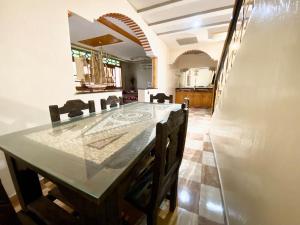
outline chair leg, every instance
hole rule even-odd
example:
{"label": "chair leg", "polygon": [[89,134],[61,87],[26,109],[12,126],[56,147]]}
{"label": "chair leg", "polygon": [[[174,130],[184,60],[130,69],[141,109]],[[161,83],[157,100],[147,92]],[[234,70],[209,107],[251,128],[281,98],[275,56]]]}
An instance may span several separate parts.
{"label": "chair leg", "polygon": [[159,211],[155,210],[154,211],[147,214],[147,225],[157,225],[157,222],[158,212]]}
{"label": "chair leg", "polygon": [[177,179],[171,187],[170,194],[171,192],[170,201],[170,211],[173,212],[175,211],[177,204],[177,191],[178,185],[178,181]]}

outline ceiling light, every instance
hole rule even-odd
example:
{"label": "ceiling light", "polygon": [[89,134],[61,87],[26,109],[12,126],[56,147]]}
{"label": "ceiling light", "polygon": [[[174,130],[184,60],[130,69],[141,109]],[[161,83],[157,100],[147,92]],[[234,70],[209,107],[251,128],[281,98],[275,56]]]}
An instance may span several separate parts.
{"label": "ceiling light", "polygon": [[193,22],[192,25],[193,28],[199,28],[201,25],[201,21],[197,20]]}

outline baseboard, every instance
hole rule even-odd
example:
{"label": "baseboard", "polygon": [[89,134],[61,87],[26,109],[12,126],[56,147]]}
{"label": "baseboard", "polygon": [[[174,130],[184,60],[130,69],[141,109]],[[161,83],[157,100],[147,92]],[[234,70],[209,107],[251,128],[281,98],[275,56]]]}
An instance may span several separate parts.
{"label": "baseboard", "polygon": [[225,224],[227,225],[231,225],[229,224],[228,215],[228,209],[225,202],[225,197],[223,196],[225,196],[223,187],[223,183],[221,178],[219,166],[217,162],[218,161],[217,159],[217,155],[215,150],[214,145],[211,138],[210,133],[208,133],[214,154],[215,158],[215,162],[218,173],[219,181],[220,181],[221,191],[221,197],[224,210]]}

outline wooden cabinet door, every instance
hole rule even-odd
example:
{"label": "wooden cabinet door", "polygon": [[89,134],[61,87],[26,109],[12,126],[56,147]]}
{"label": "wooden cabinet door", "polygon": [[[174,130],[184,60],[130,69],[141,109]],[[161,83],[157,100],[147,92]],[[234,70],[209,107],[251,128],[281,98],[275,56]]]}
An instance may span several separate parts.
{"label": "wooden cabinet door", "polygon": [[190,106],[191,108],[195,107],[196,108],[210,108],[212,104],[212,93],[210,92],[202,91],[204,92],[198,91],[177,91],[176,94],[175,98],[175,102],[179,104],[183,103],[185,97],[189,98]]}

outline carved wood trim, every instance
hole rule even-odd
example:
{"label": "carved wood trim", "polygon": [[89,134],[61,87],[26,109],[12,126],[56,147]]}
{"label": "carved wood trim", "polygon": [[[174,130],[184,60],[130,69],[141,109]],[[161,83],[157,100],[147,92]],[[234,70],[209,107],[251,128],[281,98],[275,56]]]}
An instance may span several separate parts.
{"label": "carved wood trim", "polygon": [[60,121],[60,115],[68,113],[68,117],[73,117],[83,115],[83,111],[82,110],[88,109],[90,114],[95,112],[95,108],[94,101],[88,101],[88,103],[86,103],[79,99],[75,99],[77,100],[69,100],[61,107],[56,106],[58,105],[50,105],[49,108],[51,120],[52,122],[56,122]]}
{"label": "carved wood trim", "polygon": [[166,99],[167,101],[168,99],[169,103],[173,103],[173,95],[170,95],[168,96],[163,93],[158,93],[158,94],[154,96],[151,93],[150,97],[150,101],[152,104],[155,99],[156,99],[158,103],[165,103]]}

